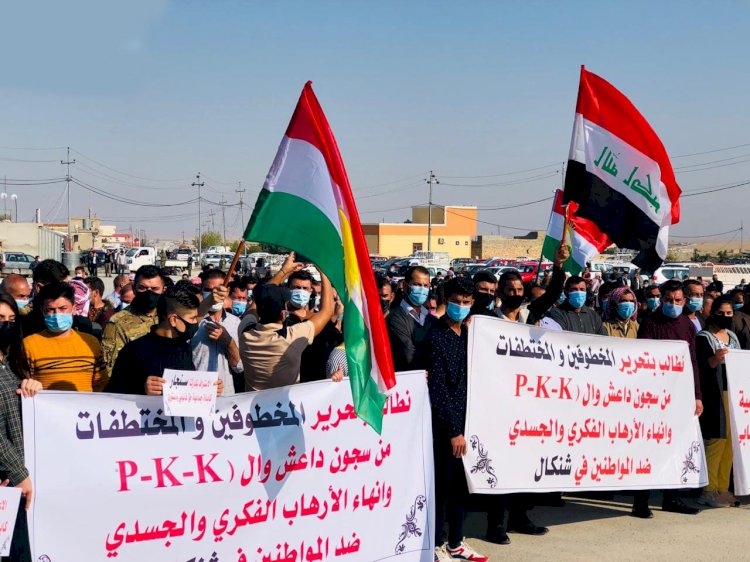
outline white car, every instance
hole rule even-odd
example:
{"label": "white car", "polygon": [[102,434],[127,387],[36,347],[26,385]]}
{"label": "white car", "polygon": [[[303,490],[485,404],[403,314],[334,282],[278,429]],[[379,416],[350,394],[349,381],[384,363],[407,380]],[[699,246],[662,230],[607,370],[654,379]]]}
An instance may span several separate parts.
{"label": "white car", "polygon": [[492,267],[486,268],[486,271],[492,272],[499,281],[501,275],[507,271],[511,271],[521,274],[517,268],[510,266],[496,266]]}
{"label": "white car", "polygon": [[652,283],[659,285],[668,280],[674,279],[678,281],[685,281],[689,276],[689,268],[678,266],[664,266],[659,268],[652,274],[651,279]]}

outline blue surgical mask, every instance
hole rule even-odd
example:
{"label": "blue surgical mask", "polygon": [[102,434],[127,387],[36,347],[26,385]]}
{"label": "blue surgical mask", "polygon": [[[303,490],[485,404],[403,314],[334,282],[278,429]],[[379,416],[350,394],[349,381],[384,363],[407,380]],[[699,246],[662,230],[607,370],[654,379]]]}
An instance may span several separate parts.
{"label": "blue surgical mask", "polygon": [[566,296],[563,292],[558,299],[558,303],[561,304],[563,304],[566,300],[567,297]]}
{"label": "blue surgical mask", "polygon": [[65,332],[73,326],[73,313],[54,313],[56,314],[46,315],[44,317],[45,324],[47,329],[52,332],[59,333]]}
{"label": "blue surgical mask", "polygon": [[291,296],[290,301],[294,307],[298,308],[302,308],[306,306],[309,302],[310,298],[310,294],[307,290],[301,289],[293,289],[291,292]]}
{"label": "blue surgical mask", "polygon": [[695,312],[699,311],[703,307],[704,301],[702,297],[690,297],[688,302],[687,307],[690,312]]}
{"label": "blue surgical mask", "polygon": [[652,312],[659,306],[660,301],[659,297],[650,297],[646,299],[647,309]]}
{"label": "blue surgical mask", "polygon": [[450,319],[454,321],[459,322],[463,321],[468,315],[470,311],[470,306],[462,306],[455,303],[448,301],[446,309],[446,313]]}
{"label": "blue surgical mask", "polygon": [[744,303],[734,303],[733,305],[733,309],[737,311],[741,310],[744,306]]}
{"label": "blue surgical mask", "polygon": [[212,291],[204,291],[206,290],[202,291],[202,297],[204,300],[208,298],[212,295]]}
{"label": "blue surgical mask", "polygon": [[586,291],[570,291],[567,296],[568,301],[573,308],[578,309],[584,306],[586,301],[587,295]]}
{"label": "blue surgical mask", "polygon": [[241,301],[232,301],[232,313],[237,316],[241,316],[245,311],[247,307],[247,302]]}
{"label": "blue surgical mask", "polygon": [[411,303],[417,306],[421,306],[426,302],[429,292],[429,288],[421,286],[413,286],[409,285],[409,299]]}
{"label": "blue surgical mask", "polygon": [[18,308],[20,310],[27,306],[29,302],[28,298],[24,300],[20,299],[16,299],[15,301]]}
{"label": "blue surgical mask", "polygon": [[664,315],[670,318],[676,319],[682,314],[684,306],[680,305],[676,305],[672,303],[662,303],[661,309]]}
{"label": "blue surgical mask", "polygon": [[632,316],[635,311],[635,303],[631,302],[620,302],[617,306],[617,312],[619,316],[623,319],[628,319]]}

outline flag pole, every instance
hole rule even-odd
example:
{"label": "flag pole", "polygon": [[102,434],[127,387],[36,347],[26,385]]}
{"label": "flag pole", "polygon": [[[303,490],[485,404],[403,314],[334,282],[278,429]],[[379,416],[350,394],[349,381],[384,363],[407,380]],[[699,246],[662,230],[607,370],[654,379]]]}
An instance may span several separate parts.
{"label": "flag pole", "polygon": [[232,261],[229,269],[224,280],[224,286],[228,286],[236,269],[239,259],[244,249],[245,244],[245,240],[243,238],[239,243],[234,257]]}
{"label": "flag pole", "polygon": [[[542,273],[542,264],[544,257],[544,245],[542,242],[542,248],[540,252],[540,255],[538,263],[537,273],[534,280],[537,284],[539,281],[539,279]],[[556,191],[555,190],[553,198],[552,212],[554,212],[555,205]]]}

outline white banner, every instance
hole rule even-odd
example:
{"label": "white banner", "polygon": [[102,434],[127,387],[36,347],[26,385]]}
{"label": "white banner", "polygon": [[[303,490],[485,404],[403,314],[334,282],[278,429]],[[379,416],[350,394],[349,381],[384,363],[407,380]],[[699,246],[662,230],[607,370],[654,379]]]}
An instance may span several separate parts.
{"label": "white banner", "polygon": [[397,388],[386,404],[382,436],[354,416],[349,384],[324,381],[217,399],[217,411],[212,419],[162,416],[161,397],[132,396],[49,391],[23,402],[26,459],[35,487],[33,510],[29,518],[33,559],[54,562],[136,561],[183,562],[310,562],[321,560],[360,561],[391,560],[432,561],[434,544],[433,467],[429,400],[423,371],[399,374]]}
{"label": "white banner", "polygon": [[465,436],[469,445],[464,464],[471,493],[485,493],[684,488],[705,485],[704,450],[695,408],[692,364],[686,342],[622,339],[555,331],[483,316],[472,319],[469,340],[468,404]]}
{"label": "white banner", "polygon": [[750,495],[750,351],[730,350],[725,359],[731,433],[733,453],[733,471],[734,491],[735,495]]}

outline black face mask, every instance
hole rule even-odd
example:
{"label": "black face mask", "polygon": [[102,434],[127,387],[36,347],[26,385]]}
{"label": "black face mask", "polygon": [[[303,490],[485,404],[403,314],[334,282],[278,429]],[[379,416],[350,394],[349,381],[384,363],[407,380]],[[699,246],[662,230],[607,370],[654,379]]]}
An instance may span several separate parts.
{"label": "black face mask", "polygon": [[197,332],[199,328],[199,323],[190,323],[178,316],[185,326],[185,330],[180,331],[175,328],[179,335],[181,340],[187,341],[191,340]]}
{"label": "black face mask", "polygon": [[721,315],[715,315],[711,317],[711,321],[713,325],[720,329],[727,329],[731,327],[734,318]]}
{"label": "black face mask", "polygon": [[7,352],[11,344],[16,336],[17,336],[16,323],[15,321],[4,321],[0,323],[0,348],[3,352]]}
{"label": "black face mask", "polygon": [[385,313],[389,311],[391,302],[389,300],[380,298],[380,302],[382,311]]}
{"label": "black face mask", "polygon": [[503,295],[501,299],[502,299],[502,306],[509,310],[515,310],[521,306],[524,301],[525,297],[522,295]]}
{"label": "black face mask", "polygon": [[494,301],[494,295],[486,293],[475,292],[474,297],[474,303],[473,307],[477,310],[481,310],[489,308],[490,304]]}
{"label": "black face mask", "polygon": [[160,298],[161,298],[161,295],[148,290],[141,292],[136,292],[133,303],[138,310],[152,310],[156,308]]}

